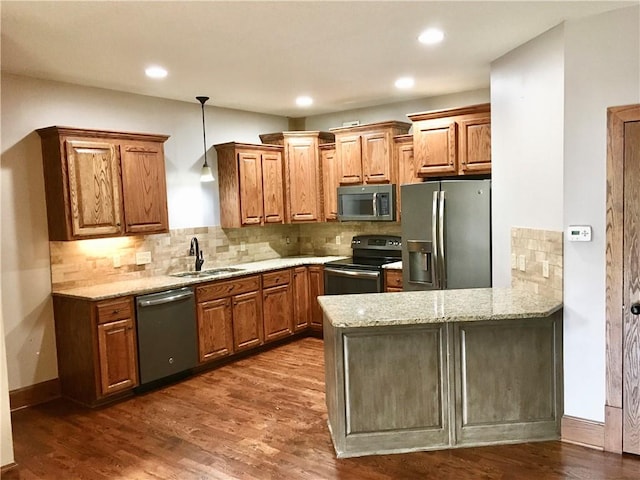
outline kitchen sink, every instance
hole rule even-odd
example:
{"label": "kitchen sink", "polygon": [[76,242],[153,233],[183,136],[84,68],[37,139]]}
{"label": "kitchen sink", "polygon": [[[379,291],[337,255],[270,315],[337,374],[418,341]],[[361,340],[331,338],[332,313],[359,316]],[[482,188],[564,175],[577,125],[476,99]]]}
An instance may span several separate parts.
{"label": "kitchen sink", "polygon": [[222,267],[218,268],[200,271],[192,271],[172,274],[170,275],[176,277],[189,278],[205,278],[223,274],[227,273],[231,273],[243,271],[245,269],[233,267]]}

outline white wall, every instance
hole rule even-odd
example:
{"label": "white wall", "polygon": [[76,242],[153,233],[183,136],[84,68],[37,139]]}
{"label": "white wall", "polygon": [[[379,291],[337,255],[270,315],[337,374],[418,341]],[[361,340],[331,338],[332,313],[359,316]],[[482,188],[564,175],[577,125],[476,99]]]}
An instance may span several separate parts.
{"label": "white wall", "polygon": [[565,28],[564,201],[564,227],[573,224],[587,224],[593,226],[593,241],[589,243],[564,242],[564,295],[565,411],[567,415],[599,421],[604,421],[606,345],[605,318],[606,176],[606,108],[612,106],[640,103],[640,7],[619,10],[566,23]]}
{"label": "white wall", "polygon": [[[180,102],[3,74],[1,81],[2,170],[0,180],[2,241],[0,287],[6,344],[9,389],[13,390],[57,377],[54,327],[50,293],[51,289],[48,239],[40,141],[35,129],[52,125],[58,125],[167,134],[171,136],[165,145],[170,228],[219,225],[219,212],[217,184],[200,184],[199,171],[203,161],[202,121],[200,104],[194,99],[194,103]],[[259,143],[258,134],[288,129],[287,118],[215,108],[215,98],[206,109],[207,146],[230,141]],[[216,166],[215,149],[209,148],[208,159]]]}
{"label": "white wall", "polygon": [[558,231],[562,229],[563,175],[563,86],[564,82],[563,27],[558,26],[512,51],[492,63],[491,71],[492,137],[492,218],[493,286],[511,286],[510,231],[512,227],[524,227]]}

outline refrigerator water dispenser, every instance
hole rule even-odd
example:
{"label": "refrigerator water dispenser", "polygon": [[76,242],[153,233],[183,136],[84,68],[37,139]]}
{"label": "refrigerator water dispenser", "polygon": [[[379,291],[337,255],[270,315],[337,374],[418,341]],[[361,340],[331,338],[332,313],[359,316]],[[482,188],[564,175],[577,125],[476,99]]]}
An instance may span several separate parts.
{"label": "refrigerator water dispenser", "polygon": [[422,284],[426,287],[433,287],[433,268],[432,241],[409,240],[406,242],[409,256],[409,282]]}

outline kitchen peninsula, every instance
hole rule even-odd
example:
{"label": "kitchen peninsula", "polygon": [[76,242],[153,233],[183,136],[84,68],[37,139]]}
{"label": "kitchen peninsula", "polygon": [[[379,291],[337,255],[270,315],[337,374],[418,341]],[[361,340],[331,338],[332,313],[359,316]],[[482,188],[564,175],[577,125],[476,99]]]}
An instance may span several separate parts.
{"label": "kitchen peninsula", "polygon": [[451,448],[467,446],[555,439],[559,436],[562,409],[562,306],[559,301],[520,290],[504,288],[475,289],[332,296],[318,297],[324,316],[326,395],[328,422],[338,458],[365,455]]}

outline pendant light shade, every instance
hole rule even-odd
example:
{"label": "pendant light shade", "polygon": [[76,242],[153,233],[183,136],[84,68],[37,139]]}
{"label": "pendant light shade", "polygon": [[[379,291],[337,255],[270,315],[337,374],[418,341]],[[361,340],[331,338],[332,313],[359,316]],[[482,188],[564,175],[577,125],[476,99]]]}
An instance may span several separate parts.
{"label": "pendant light shade", "polygon": [[201,171],[201,175],[200,182],[213,182],[214,178],[210,166],[208,165],[207,158],[206,137],[205,120],[204,105],[209,99],[209,97],[203,96],[199,96],[195,98],[201,103],[202,115],[203,135],[204,157],[204,162]]}

